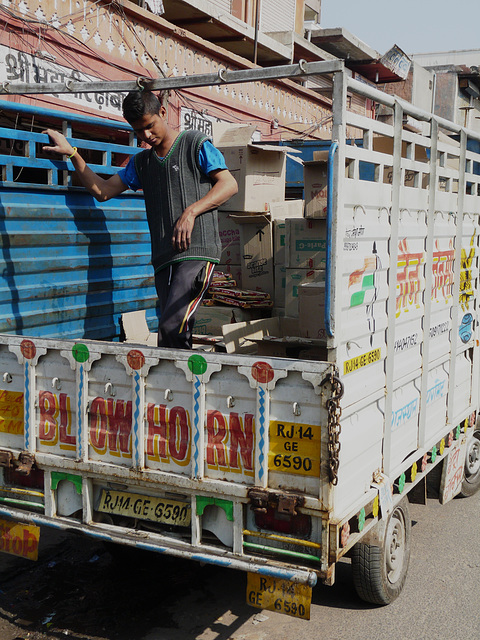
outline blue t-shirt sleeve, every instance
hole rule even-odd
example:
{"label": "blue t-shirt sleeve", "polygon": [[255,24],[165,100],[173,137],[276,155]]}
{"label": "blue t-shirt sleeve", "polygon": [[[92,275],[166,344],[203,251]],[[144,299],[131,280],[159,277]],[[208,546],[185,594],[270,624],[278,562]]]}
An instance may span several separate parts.
{"label": "blue t-shirt sleeve", "polygon": [[117,174],[125,185],[127,185],[131,189],[135,191],[142,188],[135,168],[134,157],[136,157],[132,155],[126,167],[122,168]]}
{"label": "blue t-shirt sleeve", "polygon": [[207,175],[212,171],[228,169],[227,168],[223,154],[208,140],[205,140],[199,152],[199,161],[201,170]]}
{"label": "blue t-shirt sleeve", "polygon": [[[212,171],[228,169],[227,168],[223,154],[208,140],[205,140],[199,151],[199,162],[202,172],[207,175]],[[118,175],[124,184],[134,191],[141,189],[142,187],[137,174],[134,161],[134,156],[132,156],[129,161],[126,167],[119,170]]]}

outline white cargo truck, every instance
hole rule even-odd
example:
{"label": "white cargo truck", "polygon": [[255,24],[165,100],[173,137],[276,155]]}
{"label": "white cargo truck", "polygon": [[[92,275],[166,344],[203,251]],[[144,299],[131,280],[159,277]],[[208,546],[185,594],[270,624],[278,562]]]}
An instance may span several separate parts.
{"label": "white cargo truck", "polygon": [[[332,145],[329,156],[326,234],[295,249],[322,252],[326,274],[318,336],[323,358],[314,360],[196,351],[177,351],[141,345],[0,334],[0,510],[3,549],[34,558],[38,547],[39,526],[51,526],[80,532],[109,541],[248,572],[247,600],[250,604],[308,618],[312,586],[318,581],[332,585],[337,561],[350,556],[355,586],[361,598],[380,605],[390,603],[402,590],[408,569],[411,532],[408,501],[426,502],[426,477],[441,466],[439,496],[444,503],[457,494],[470,495],[480,487],[480,432],[476,426],[479,379],[479,337],[477,304],[480,196],[480,136],[358,82],[337,71],[334,84]],[[382,122],[351,112],[347,96],[357,93],[391,109],[391,122]]]}

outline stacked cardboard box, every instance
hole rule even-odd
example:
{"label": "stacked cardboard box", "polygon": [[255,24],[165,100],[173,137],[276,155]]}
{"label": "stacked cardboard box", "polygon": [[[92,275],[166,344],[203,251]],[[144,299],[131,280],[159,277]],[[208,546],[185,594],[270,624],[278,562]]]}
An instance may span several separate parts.
{"label": "stacked cardboard box", "polygon": [[241,269],[242,242],[240,236],[240,226],[229,216],[227,212],[220,211],[218,215],[219,233],[222,246],[221,264],[217,267],[219,271],[229,274],[236,282],[240,287],[242,286]]}
{"label": "stacked cardboard box", "polygon": [[251,140],[256,128],[255,125],[249,126],[234,126],[216,122],[214,129],[214,142],[224,156],[228,167],[238,184],[238,193],[227,201],[223,206],[223,211],[268,212],[272,203],[283,202],[285,198],[286,153],[298,151],[281,146],[252,144]]}
{"label": "stacked cardboard box", "polygon": [[[250,142],[255,127],[223,127],[219,125],[214,131],[214,141],[226,158],[227,165],[238,182],[239,192],[222,207],[219,222],[223,253],[219,269],[232,275],[242,289],[267,293],[274,301],[274,315],[300,319],[298,333],[300,337],[317,340],[325,340],[322,305],[325,297],[327,175],[327,154],[317,155],[314,162],[304,164],[305,200],[285,201],[285,177],[286,155],[292,149],[268,145],[257,145]],[[308,315],[308,322],[303,321]]]}
{"label": "stacked cardboard box", "polygon": [[250,321],[258,318],[258,314],[253,310],[223,306],[200,306],[195,317],[195,322],[193,331],[194,335],[211,336],[222,336],[222,326],[239,322]]}
{"label": "stacked cardboard box", "polygon": [[305,206],[305,216],[308,218],[325,218],[327,211],[327,182],[328,178],[327,165],[327,158],[323,159],[306,162],[304,164],[304,180]]}
{"label": "stacked cardboard box", "polygon": [[305,282],[299,287],[298,302],[299,320],[300,336],[307,338],[325,340],[327,336],[326,333],[324,320],[325,308],[325,282]]}

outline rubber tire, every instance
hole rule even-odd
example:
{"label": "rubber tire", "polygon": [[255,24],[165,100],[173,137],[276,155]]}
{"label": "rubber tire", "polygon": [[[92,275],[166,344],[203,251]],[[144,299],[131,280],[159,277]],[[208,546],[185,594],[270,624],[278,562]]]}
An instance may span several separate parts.
{"label": "rubber tire", "polygon": [[480,488],[480,430],[476,430],[472,435],[467,445],[467,452],[465,465],[464,478],[459,495],[459,497],[469,497],[475,494]]}
{"label": "rubber tire", "polygon": [[[405,497],[395,508],[389,516],[385,530],[385,538],[381,547],[358,542],[353,548],[351,553],[353,580],[356,591],[361,599],[372,604],[383,605],[389,604],[399,596],[404,586],[407,574],[410,556],[411,542],[411,520],[408,507],[408,501]],[[399,546],[393,547],[398,534],[401,538],[402,554],[399,558],[392,554],[393,550],[398,550]],[[390,571],[388,564],[390,559]]]}

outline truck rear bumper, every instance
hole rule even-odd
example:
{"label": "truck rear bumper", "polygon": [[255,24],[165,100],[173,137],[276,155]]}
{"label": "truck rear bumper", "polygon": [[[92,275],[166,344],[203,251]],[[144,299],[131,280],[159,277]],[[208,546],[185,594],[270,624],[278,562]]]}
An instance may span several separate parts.
{"label": "truck rear bumper", "polygon": [[270,560],[247,555],[240,557],[230,552],[209,547],[201,550],[187,545],[183,546],[174,541],[166,540],[155,534],[143,531],[134,531],[122,530],[118,527],[112,527],[106,524],[85,524],[68,519],[45,516],[40,514],[28,513],[18,509],[1,506],[0,511],[0,516],[15,521],[42,526],[47,526],[62,530],[85,534],[91,537],[109,542],[120,544],[200,562],[248,572],[256,573],[301,584],[305,584],[313,587],[317,582],[317,572]]}

